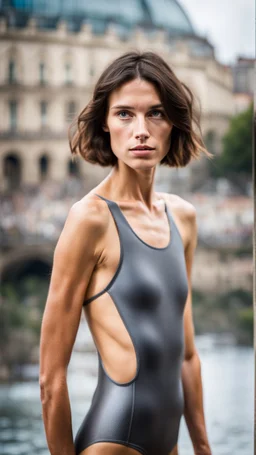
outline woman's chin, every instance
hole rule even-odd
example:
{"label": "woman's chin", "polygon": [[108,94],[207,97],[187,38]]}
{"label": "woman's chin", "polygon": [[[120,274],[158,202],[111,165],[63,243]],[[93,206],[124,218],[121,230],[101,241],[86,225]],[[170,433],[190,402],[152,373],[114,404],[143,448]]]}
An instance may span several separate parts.
{"label": "woman's chin", "polygon": [[127,163],[129,166],[130,167],[136,170],[149,169],[151,169],[155,167],[158,163],[159,162],[155,159],[151,159],[136,159],[130,160]]}

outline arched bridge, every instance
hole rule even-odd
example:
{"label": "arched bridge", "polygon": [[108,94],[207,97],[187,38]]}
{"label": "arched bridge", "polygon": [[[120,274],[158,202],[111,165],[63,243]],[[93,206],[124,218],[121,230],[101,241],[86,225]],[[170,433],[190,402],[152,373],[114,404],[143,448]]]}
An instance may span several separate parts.
{"label": "arched bridge", "polygon": [[20,280],[27,275],[39,275],[48,279],[51,271],[54,247],[54,244],[48,243],[47,244],[37,245],[21,245],[20,247],[10,248],[2,251],[0,261],[0,274],[2,282],[15,282]]}

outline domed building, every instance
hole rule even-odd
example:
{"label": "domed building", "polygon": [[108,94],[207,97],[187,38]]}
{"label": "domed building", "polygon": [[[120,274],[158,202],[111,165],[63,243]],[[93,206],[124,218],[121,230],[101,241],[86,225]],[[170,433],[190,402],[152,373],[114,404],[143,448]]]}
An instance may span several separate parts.
{"label": "domed building", "polygon": [[[124,3],[117,0],[25,0],[2,0],[0,8],[0,31],[1,53],[0,84],[1,95],[0,108],[0,175],[1,189],[5,190],[20,185],[34,185],[46,178],[62,181],[69,174],[79,174],[88,184],[88,189],[107,174],[110,170],[88,164],[80,159],[72,162],[69,148],[67,132],[71,120],[89,101],[95,81],[110,61],[127,51],[136,49],[156,51],[170,64],[180,79],[188,85],[200,101],[202,113],[202,128],[206,143],[213,153],[221,153],[221,141],[233,112],[232,72],[216,60],[213,47],[207,39],[198,35],[185,11],[176,0],[133,0]],[[175,185],[182,181],[182,187],[193,188],[205,178],[205,159],[177,171],[159,167],[156,180],[163,191],[173,191]]]}
{"label": "domed building", "polygon": [[68,29],[74,31],[78,32],[84,23],[90,23],[94,34],[104,34],[109,24],[114,25],[120,37],[127,38],[133,31],[135,26],[143,27],[149,31],[156,28],[164,28],[168,31],[170,35],[195,35],[193,27],[187,15],[180,5],[174,0],[131,0],[126,3],[115,0],[110,1],[102,0],[76,0],[71,2],[68,0],[39,0],[13,0],[2,1],[1,15],[6,18],[10,26],[21,27],[26,27],[28,19],[32,16],[37,18],[38,28],[55,29],[60,19],[67,21]]}

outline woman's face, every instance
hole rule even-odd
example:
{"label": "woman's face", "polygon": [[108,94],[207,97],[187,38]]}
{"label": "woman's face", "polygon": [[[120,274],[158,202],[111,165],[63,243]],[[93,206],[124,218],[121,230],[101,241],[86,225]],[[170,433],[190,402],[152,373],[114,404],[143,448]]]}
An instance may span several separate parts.
{"label": "woman's face", "polygon": [[136,79],[122,85],[121,87],[113,91],[110,96],[106,121],[103,130],[109,132],[112,151],[116,156],[120,160],[129,166],[136,169],[151,168],[159,163],[165,156],[168,152],[170,147],[170,138],[173,125],[167,117],[159,96],[153,84],[144,80]]}

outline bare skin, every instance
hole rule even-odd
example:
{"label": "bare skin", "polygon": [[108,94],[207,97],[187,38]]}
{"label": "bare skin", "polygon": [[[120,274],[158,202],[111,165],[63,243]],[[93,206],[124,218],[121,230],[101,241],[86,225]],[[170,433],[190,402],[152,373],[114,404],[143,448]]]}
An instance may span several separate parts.
{"label": "bare skin", "polygon": [[[122,449],[118,444],[114,444],[110,443],[106,445],[105,443],[98,443],[95,451],[95,446],[93,445],[82,451],[80,455],[139,455],[139,452],[133,449],[125,447],[125,445]],[[178,455],[178,451],[177,446],[167,455]]]}
{"label": "bare skin", "polygon": [[[93,301],[92,305],[86,305],[84,309],[88,324],[92,333],[97,346],[100,351],[106,369],[111,376],[118,382],[126,382],[132,379],[136,370],[136,362],[134,350],[130,339],[122,323],[120,323],[120,318],[114,306],[109,305],[110,296],[105,295]],[[186,227],[180,218],[179,211],[187,211],[188,219],[193,211],[193,207],[188,203],[175,195],[160,193],[156,193],[158,199],[154,205],[155,216],[156,220],[151,220],[151,224],[156,224],[155,233],[148,235],[149,229],[148,230],[149,223],[144,210],[137,205],[133,210],[130,203],[118,203],[128,222],[139,237],[147,243],[157,247],[164,247],[169,241],[169,227],[165,215],[163,201],[167,202],[168,207],[172,214],[176,224],[182,234],[183,241],[185,244],[185,238],[190,235],[184,231]],[[104,246],[104,252],[101,258],[101,263],[95,270],[88,287],[86,298],[93,296],[103,288],[110,280],[117,268],[120,255],[119,240],[114,221],[110,214],[109,227]],[[121,448],[118,444],[104,443],[98,443],[87,448],[79,455],[128,455],[139,454],[136,450],[125,447]],[[104,186],[98,186],[87,196],[95,198],[95,205],[100,200],[91,193],[96,193],[107,197],[106,192],[103,193]],[[177,445],[168,455],[178,455],[178,448]],[[120,360],[117,365],[116,358],[122,359],[123,363],[120,366]],[[161,243],[159,242],[160,232],[165,232],[165,235],[161,234]],[[102,313],[104,307],[104,318],[102,318]],[[142,229],[143,221],[145,221],[145,225]],[[105,203],[104,209],[108,210]],[[131,368],[126,368],[128,364]],[[117,244],[117,248],[113,247]]]}
{"label": "bare skin", "polygon": [[[55,250],[52,276],[42,325],[40,355],[40,382],[44,421],[47,439],[51,455],[75,455],[71,422],[71,416],[66,379],[67,369],[80,320],[83,301],[103,289],[109,282],[117,269],[120,255],[119,239],[115,224],[106,203],[92,193],[96,193],[117,202],[128,222],[139,237],[151,246],[164,247],[169,243],[170,230],[164,209],[165,200],[182,237],[187,268],[189,291],[184,313],[185,348],[182,374],[185,402],[185,417],[196,455],[211,455],[206,433],[203,409],[202,389],[199,360],[194,341],[194,331],[192,315],[191,276],[193,257],[196,244],[196,218],[194,206],[175,195],[154,192],[154,176],[156,166],[168,151],[172,126],[163,114],[158,114],[156,109],[152,112],[152,106],[161,104],[157,92],[149,82],[135,80],[114,91],[110,97],[108,113],[104,127],[110,134],[112,148],[118,159],[118,164],[102,182],[80,201],[72,207]],[[136,356],[131,340],[108,293],[105,293],[84,308],[86,318],[96,345],[100,352],[105,367],[109,375],[118,382],[125,382],[134,376],[136,369]],[[139,453],[135,450],[118,444],[97,443],[82,451],[82,455],[130,455]],[[145,156],[136,156],[131,149],[138,144],[149,144],[153,149]],[[116,106],[127,106],[131,107],[120,114]],[[178,455],[178,450],[176,446],[169,455]]]}
{"label": "bare skin", "polygon": [[[49,349],[48,344],[54,345],[54,352],[62,353],[63,357],[57,357],[51,368],[60,394],[65,376],[67,363],[70,356],[75,334],[80,320],[81,307],[75,304],[75,299],[80,300],[80,294],[85,288],[86,283],[82,283],[82,277],[86,278],[84,274],[80,275],[77,270],[68,277],[64,265],[75,259],[78,262],[80,255],[89,256],[89,243],[86,250],[79,250],[80,241],[73,243],[72,253],[68,251],[66,245],[70,244],[72,232],[67,232],[73,228],[75,232],[76,217],[80,218],[79,213],[71,213],[82,209],[96,218],[90,228],[98,227],[98,231],[107,230],[102,237],[102,243],[98,244],[99,248],[94,257],[98,257],[98,261],[95,260],[94,269],[87,286],[86,299],[100,291],[109,282],[117,267],[120,253],[118,236],[114,222],[104,201],[90,193],[74,207],[69,215],[72,220],[67,219],[66,235],[61,238],[55,252],[55,265],[51,282],[48,304],[45,311],[44,320],[44,332],[42,332],[41,355],[41,367],[49,371],[49,365],[52,361],[52,353]],[[119,316],[113,305],[105,305],[109,295],[104,295],[83,308],[93,337],[100,351],[105,366],[111,376],[119,382],[125,382],[133,376],[136,369],[136,363],[134,351],[130,338],[124,329]],[[169,240],[169,227],[166,219],[162,199],[166,201],[185,242],[186,233],[185,227],[177,214],[179,210],[184,210],[186,205],[189,213],[190,206],[175,195],[157,194],[158,198],[154,208],[155,220],[150,220],[151,225],[156,224],[149,237],[149,223],[144,209],[138,206],[133,211],[130,203],[119,204],[123,212],[131,226],[141,239],[150,244],[158,247],[165,246]],[[113,444],[98,443],[84,450],[81,454],[97,455],[103,453],[107,455],[131,455],[138,452],[133,449]],[[61,327],[64,332],[60,333],[55,325],[55,319],[62,321]],[[102,191],[102,187],[96,187],[93,192],[106,196]],[[88,262],[80,263],[81,268],[88,271]],[[159,234],[162,230],[166,234],[161,237],[161,245],[159,241]],[[78,226],[82,230],[83,221],[81,218]],[[176,448],[169,454],[174,455],[178,453]],[[115,362],[117,358],[123,360],[123,364]],[[53,339],[53,326],[56,339]],[[140,226],[146,221],[144,229]],[[42,399],[47,401],[44,393]],[[70,445],[70,450],[74,452],[72,445]],[[63,442],[63,432],[60,438]],[[49,427],[48,434],[52,431]],[[112,247],[117,244],[117,248]],[[57,302],[61,302],[61,307]]]}

